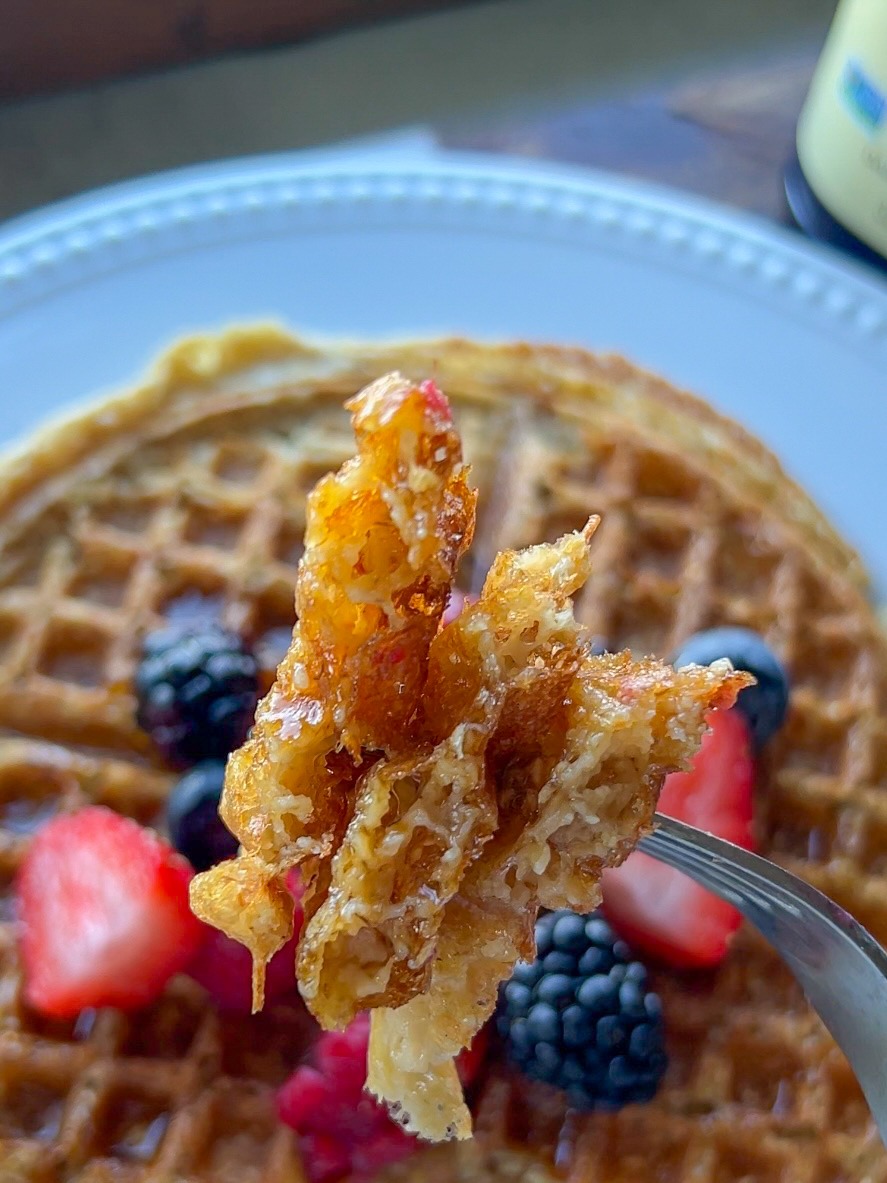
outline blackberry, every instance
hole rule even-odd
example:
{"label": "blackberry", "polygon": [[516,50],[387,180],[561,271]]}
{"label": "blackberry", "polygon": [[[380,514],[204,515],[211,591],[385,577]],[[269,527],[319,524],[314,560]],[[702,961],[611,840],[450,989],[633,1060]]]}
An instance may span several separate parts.
{"label": "blackberry", "polygon": [[144,642],[142,658],[135,680],[138,724],[150,735],[159,751],[172,766],[183,768],[207,759],[223,759],[242,743],[251,724],[258,699],[258,665],[238,635],[215,624],[202,623],[188,629],[170,627],[149,635]]}
{"label": "blackberry", "polygon": [[689,638],[674,658],[673,663],[677,669],[689,664],[708,665],[720,658],[729,658],[735,669],[752,673],[757,683],[742,690],[736,699],[736,708],[744,717],[755,745],[759,750],[784,724],[789,705],[790,683],[785,668],[760,635],[749,629],[738,627],[720,627],[697,633]]}
{"label": "blackberry", "polygon": [[537,960],[519,965],[501,991],[496,1025],[511,1060],[529,1077],[563,1089],[571,1106],[583,1110],[615,1110],[629,1103],[649,1101],[656,1093],[666,1068],[660,997],[648,990],[646,970],[600,914],[579,915],[565,910],[542,915],[536,926]]}
{"label": "blackberry", "polygon": [[237,853],[238,843],[217,814],[224,781],[225,765],[221,760],[202,762],[189,771],[173,786],[166,803],[166,820],[170,839],[177,850],[187,858],[196,871],[203,871]]}

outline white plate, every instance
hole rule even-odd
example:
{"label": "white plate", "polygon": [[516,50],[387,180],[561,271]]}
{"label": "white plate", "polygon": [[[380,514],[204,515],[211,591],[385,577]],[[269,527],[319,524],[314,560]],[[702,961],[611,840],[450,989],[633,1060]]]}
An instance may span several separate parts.
{"label": "white plate", "polygon": [[460,332],[483,338],[527,338],[617,350],[706,397],[767,441],[863,552],[881,587],[887,589],[887,531],[883,526],[887,432],[887,288],[876,277],[783,231],[687,197],[599,174],[483,158],[432,156],[407,160],[265,157],[178,172],[101,191],[9,223],[0,236],[0,440],[7,441],[63,406],[129,382],[173,338],[187,331],[269,316],[312,333],[381,336]]}

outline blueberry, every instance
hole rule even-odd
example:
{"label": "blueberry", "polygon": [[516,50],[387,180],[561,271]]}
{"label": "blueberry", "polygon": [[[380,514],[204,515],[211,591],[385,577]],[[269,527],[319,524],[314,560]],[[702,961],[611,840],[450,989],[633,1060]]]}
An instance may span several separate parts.
{"label": "blueberry", "polygon": [[220,761],[207,761],[197,765],[173,786],[167,801],[166,810],[167,827],[173,846],[190,861],[195,870],[203,871],[237,853],[238,843],[219,818],[218,811],[226,766]]}
{"label": "blueberry", "polygon": [[689,664],[708,665],[720,658],[728,658],[736,669],[749,672],[757,679],[756,684],[741,691],[737,699],[736,706],[746,719],[755,747],[760,748],[782,727],[787,714],[790,690],[788,675],[779,660],[761,637],[751,630],[737,627],[721,627],[698,633],[687,641],[674,658],[675,667],[680,668]]}

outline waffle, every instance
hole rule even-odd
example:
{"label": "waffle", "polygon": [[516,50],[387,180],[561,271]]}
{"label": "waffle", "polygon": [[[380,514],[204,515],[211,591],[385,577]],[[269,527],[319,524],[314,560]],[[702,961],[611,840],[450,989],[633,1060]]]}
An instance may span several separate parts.
{"label": "waffle", "polygon": [[[447,342],[380,348],[303,346],[272,329],[188,342],[172,352],[139,390],[38,436],[0,472],[0,1181],[159,1183],[301,1183],[298,1141],[274,1119],[273,1092],[311,1038],[305,1012],[285,1005],[239,1021],[216,1016],[193,983],[177,979],[157,1005],[134,1017],[106,1010],[68,1023],[46,1022],[24,1011],[13,943],[11,882],[34,828],[54,812],[98,800],[150,824],[158,818],[170,779],[135,726],[131,688],[138,636],[164,618],[212,613],[256,640],[269,677],[289,638],[306,491],[352,450],[343,401],[374,376],[395,368],[419,379],[433,374],[452,399],[480,495],[479,531],[463,571],[465,590],[475,590],[495,551],[575,530],[593,510],[603,514],[592,576],[577,601],[577,616],[610,646],[666,654],[694,630],[718,623],[744,624],[762,632],[790,667],[794,688],[790,719],[761,766],[757,821],[762,849],[830,894],[887,941],[887,693],[887,647],[867,599],[860,561],[760,445],[704,405],[617,360],[574,351]],[[849,1068],[777,959],[753,933],[743,928],[724,966],[708,975],[659,974],[670,1041],[670,1073],[656,1102],[604,1117],[567,1114],[556,1094],[493,1065],[476,1088],[474,1142],[434,1148],[388,1172],[391,1179],[548,1181],[561,1173],[574,1183],[651,1179],[675,1183],[885,1183],[887,1159]]]}

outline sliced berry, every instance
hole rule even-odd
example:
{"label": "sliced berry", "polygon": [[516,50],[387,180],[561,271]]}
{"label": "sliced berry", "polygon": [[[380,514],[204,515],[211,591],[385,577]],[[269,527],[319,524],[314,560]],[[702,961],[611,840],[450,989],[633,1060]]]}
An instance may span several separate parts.
{"label": "sliced berry", "polygon": [[188,885],[193,872],[185,860],[155,834],[104,807],[91,807],[49,821],[34,839],[18,876],[18,897],[26,1000],[37,1010],[50,1016],[69,1017],[88,1007],[114,1006],[124,1009],[136,1008],[155,999],[171,976],[186,966],[202,940],[202,927],[188,908]]}
{"label": "sliced berry", "polygon": [[243,741],[252,722],[258,698],[258,664],[237,635],[214,624],[197,623],[190,629],[171,627],[147,636],[135,682],[138,705],[137,722],[150,736],[166,760],[175,767],[187,767],[204,760],[222,760]]}
{"label": "sliced berry", "polygon": [[237,840],[224,825],[218,813],[225,773],[225,763],[219,760],[201,762],[179,779],[170,791],[166,806],[167,828],[173,845],[187,858],[196,871],[203,871],[236,854],[239,845]]}
{"label": "sliced berry", "polygon": [[[603,879],[603,907],[609,919],[635,950],[682,968],[710,967],[720,963],[727,951],[730,938],[742,920],[737,910],[680,873],[639,852],[633,852],[621,867],[605,872]],[[735,711],[714,711],[708,716],[709,727],[691,771],[669,775],[659,798],[659,811],[752,850],[753,765],[746,724]]]}
{"label": "sliced berry", "polygon": [[785,668],[760,635],[751,630],[738,627],[720,627],[696,634],[687,641],[674,658],[674,664],[677,669],[690,664],[708,665],[721,658],[727,657],[736,669],[751,673],[757,682],[739,692],[735,707],[744,715],[755,745],[759,749],[783,726],[788,710],[790,691],[789,679]]}
{"label": "sliced berry", "polygon": [[[585,1110],[613,1110],[633,1102],[649,1101],[657,1090],[666,1066],[659,997],[648,990],[645,967],[632,959],[627,946],[599,914],[583,915],[562,911],[542,916],[537,925],[537,959],[529,975],[521,965],[501,991],[496,1025],[511,1060],[529,1077],[563,1089],[573,1107]],[[574,970],[548,969],[549,962],[566,954],[574,959]],[[579,965],[584,959],[598,967],[591,973],[580,972]]]}

